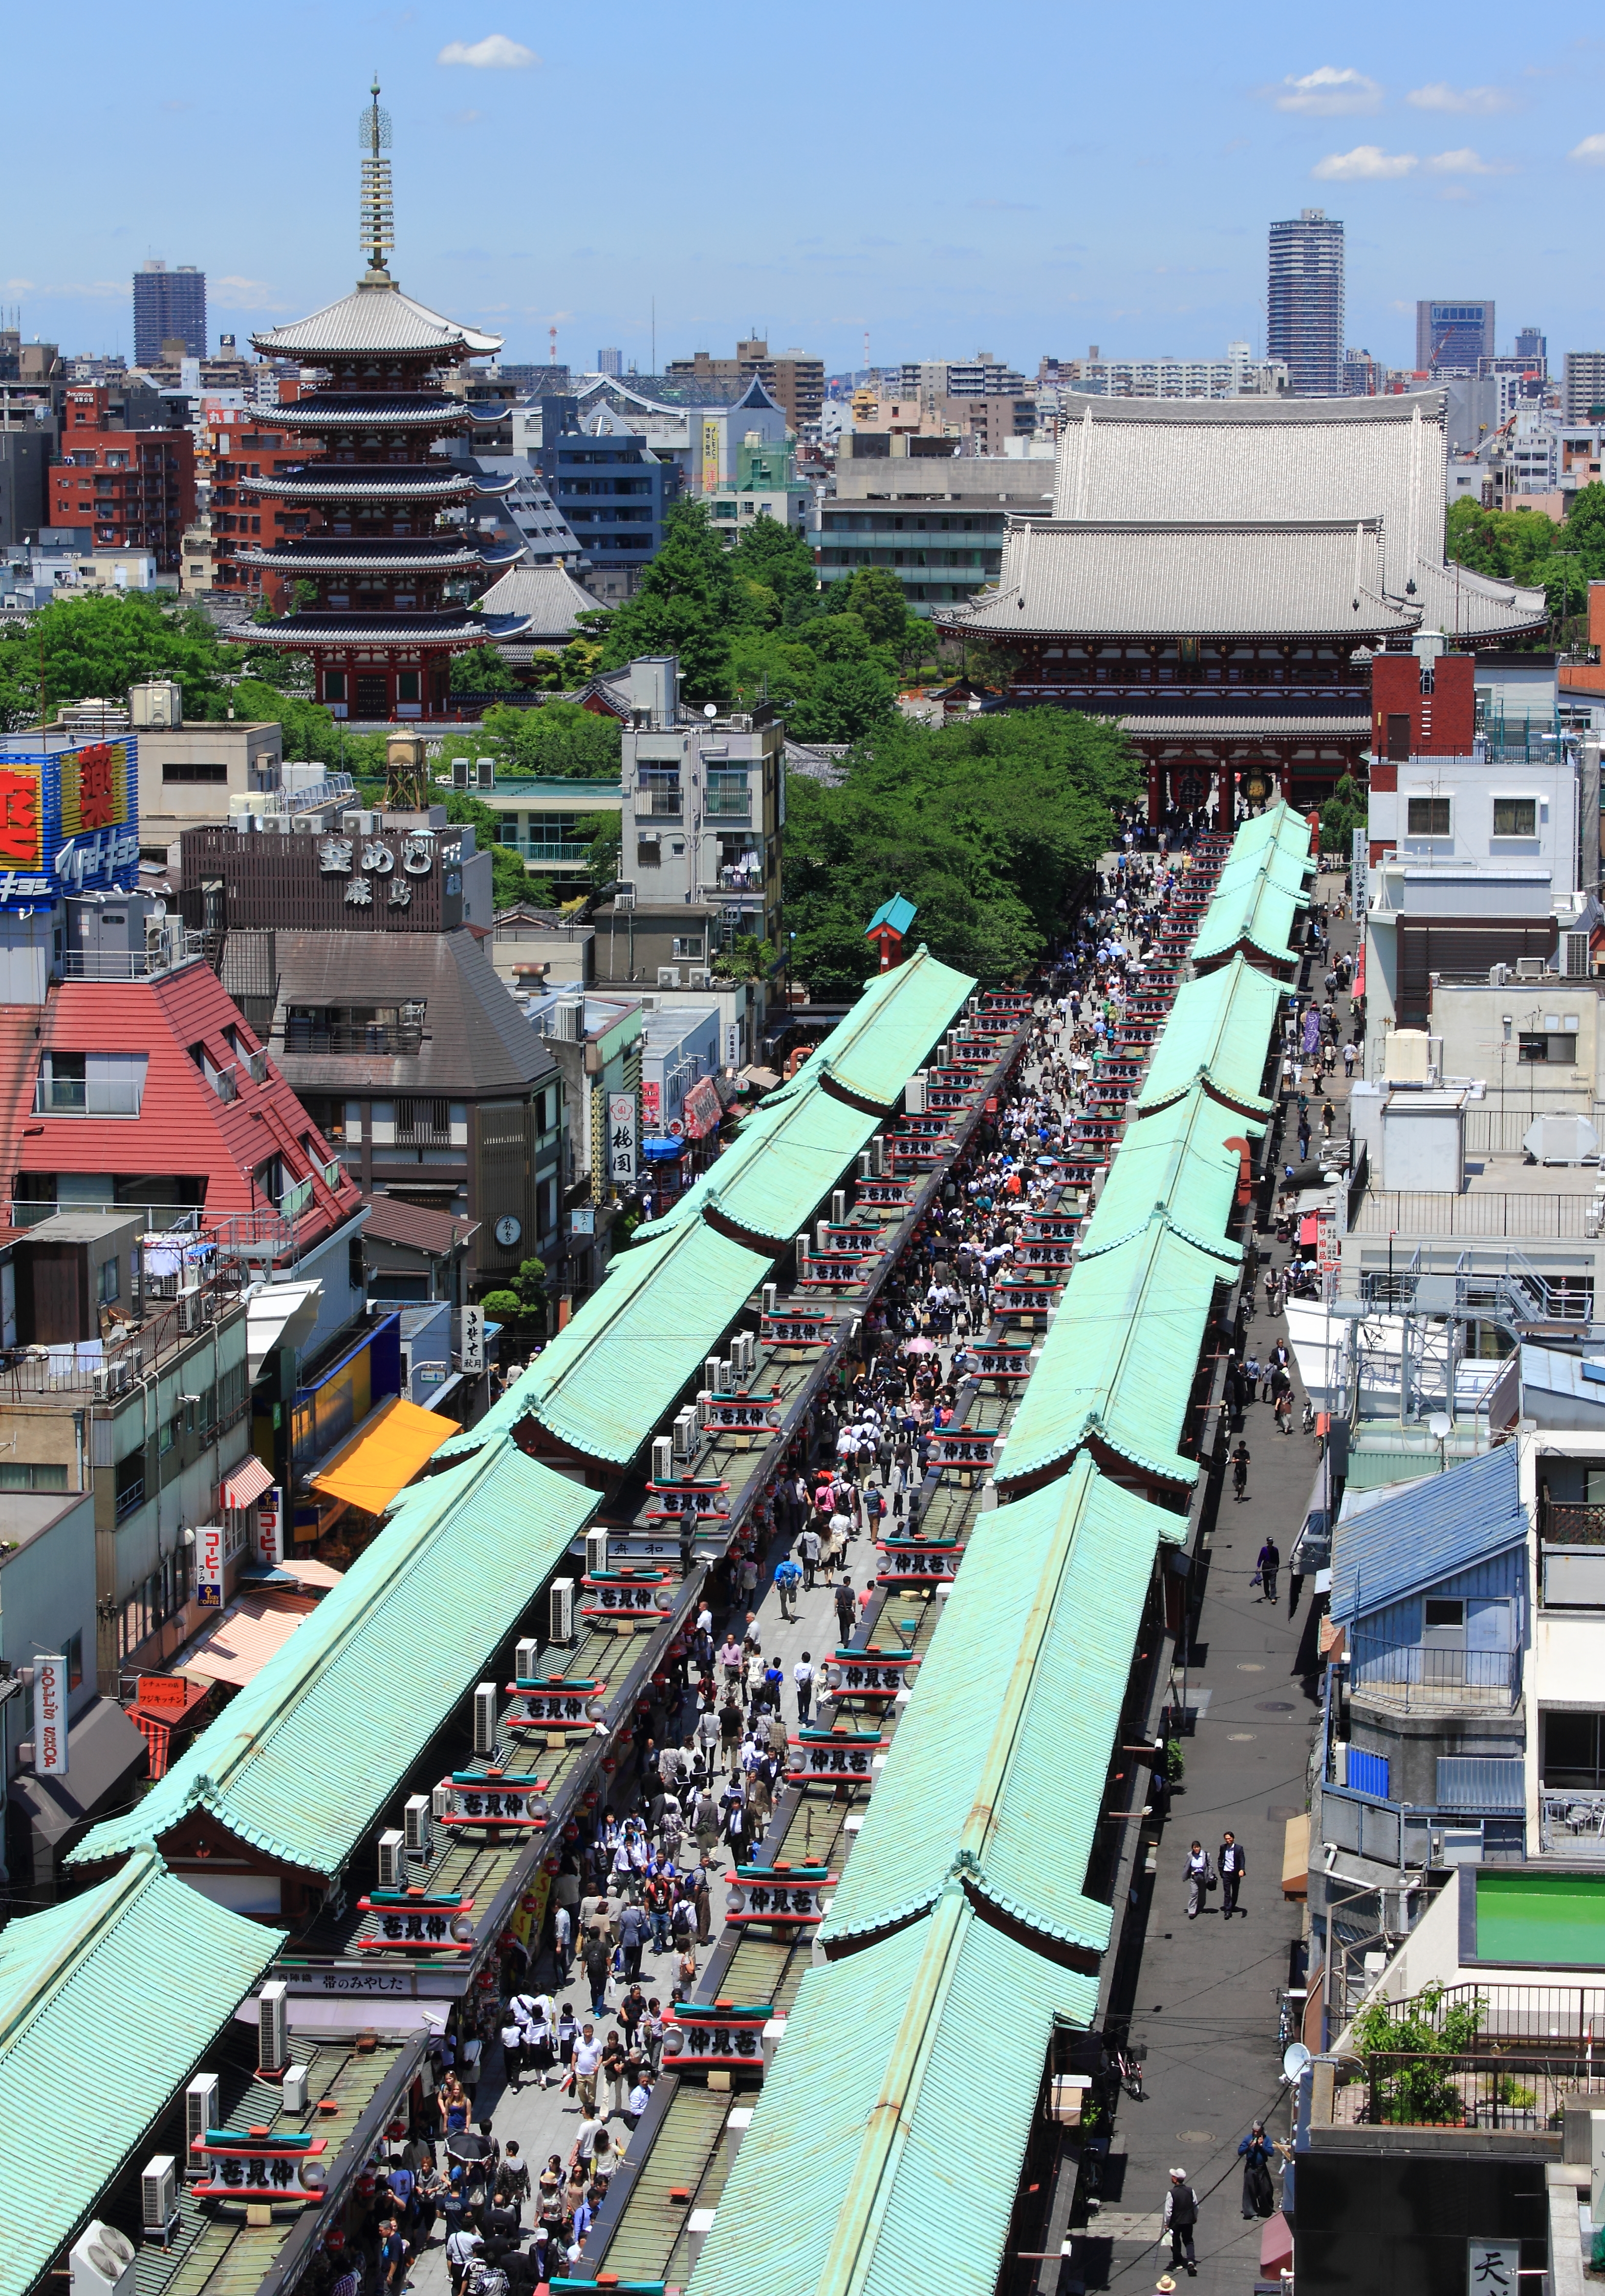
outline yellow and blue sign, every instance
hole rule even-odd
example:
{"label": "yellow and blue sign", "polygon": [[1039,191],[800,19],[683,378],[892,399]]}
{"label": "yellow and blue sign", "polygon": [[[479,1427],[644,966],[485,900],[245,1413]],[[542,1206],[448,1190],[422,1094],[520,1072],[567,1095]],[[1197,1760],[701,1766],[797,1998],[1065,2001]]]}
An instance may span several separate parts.
{"label": "yellow and blue sign", "polygon": [[127,891],[137,885],[138,855],[137,742],[128,737],[43,752],[0,750],[0,910],[25,914],[69,895],[88,891]]}

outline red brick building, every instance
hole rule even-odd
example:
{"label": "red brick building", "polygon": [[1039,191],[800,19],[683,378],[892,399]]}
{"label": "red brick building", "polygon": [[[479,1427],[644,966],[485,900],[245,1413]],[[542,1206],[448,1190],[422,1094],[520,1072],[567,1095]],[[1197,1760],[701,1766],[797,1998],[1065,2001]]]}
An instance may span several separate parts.
{"label": "red brick building", "polygon": [[177,569],[182,534],[197,512],[193,442],[187,430],[130,430],[117,424],[110,413],[108,388],[102,385],[74,385],[65,394],[61,456],[51,466],[47,512],[51,527],[87,529],[95,549],[146,549],[153,554],[160,570]]}
{"label": "red brick building", "polygon": [[[214,586],[256,599],[265,594],[276,611],[291,603],[288,582],[281,573],[263,567],[255,554],[305,533],[309,512],[263,488],[277,473],[304,469],[309,458],[308,442],[276,422],[277,408],[202,406],[210,474]],[[292,381],[281,386],[294,393],[299,386]]]}

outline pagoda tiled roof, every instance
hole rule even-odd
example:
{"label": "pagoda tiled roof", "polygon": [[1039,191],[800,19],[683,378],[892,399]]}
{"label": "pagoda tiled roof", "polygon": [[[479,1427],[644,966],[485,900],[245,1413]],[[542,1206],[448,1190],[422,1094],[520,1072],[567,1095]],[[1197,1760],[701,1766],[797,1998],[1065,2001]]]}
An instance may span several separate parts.
{"label": "pagoda tiled roof", "polygon": [[321,573],[416,573],[423,576],[447,576],[512,565],[523,554],[523,542],[480,544],[453,537],[367,538],[310,535],[266,545],[246,545],[237,553],[239,562],[307,576]]}
{"label": "pagoda tiled roof", "polygon": [[498,418],[506,409],[468,405],[445,393],[396,394],[339,394],[321,392],[275,408],[273,422],[282,429],[309,430],[372,428],[458,428]]}
{"label": "pagoda tiled roof", "polygon": [[523,636],[531,626],[526,615],[482,615],[458,608],[440,612],[344,613],[312,610],[266,624],[246,623],[223,632],[232,641],[249,645],[308,651],[405,646],[467,648]]}
{"label": "pagoda tiled roof", "polygon": [[383,354],[434,353],[443,357],[485,355],[500,349],[504,338],[456,323],[407,296],[392,280],[361,282],[350,294],[296,322],[251,336],[253,347],[265,357],[289,357],[317,363],[332,357]]}
{"label": "pagoda tiled roof", "polygon": [[408,464],[357,463],[339,464],[321,461],[299,470],[237,482],[243,492],[292,501],[319,502],[359,499],[434,502],[443,504],[506,493],[516,481],[486,482],[465,469],[442,463]]}

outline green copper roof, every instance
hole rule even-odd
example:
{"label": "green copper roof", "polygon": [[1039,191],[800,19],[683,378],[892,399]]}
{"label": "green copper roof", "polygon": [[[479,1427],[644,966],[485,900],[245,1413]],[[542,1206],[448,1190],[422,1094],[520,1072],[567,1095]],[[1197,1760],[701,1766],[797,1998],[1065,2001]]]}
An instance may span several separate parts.
{"label": "green copper roof", "polygon": [[1217,890],[1202,920],[1190,953],[1195,965],[1224,957],[1247,944],[1281,964],[1295,961],[1290,939],[1299,903],[1297,898],[1261,873],[1241,887]]}
{"label": "green copper roof", "polygon": [[1015,2172],[1031,2130],[1056,2021],[1087,2026],[1096,2012],[1097,1980],[1060,1968],[981,1922],[954,1883],[931,1916],[844,1961],[807,1972],[723,2192],[687,2296],[972,2296],[998,2282],[1015,2202]]}
{"label": "green copper roof", "polygon": [[1145,1115],[1179,1097],[1197,1082],[1204,1082],[1217,1097],[1248,1115],[1267,1116],[1273,1103],[1263,1096],[1260,1088],[1282,993],[1279,986],[1238,955],[1219,970],[1185,983],[1179,991],[1137,1097],[1136,1106]]}
{"label": "green copper roof", "polygon": [[766,1100],[744,1121],[737,1138],[663,1218],[638,1230],[638,1238],[649,1238],[672,1231],[714,1208],[745,1233],[761,1235],[783,1249],[804,1228],[884,1120],[827,1095],[817,1086],[782,1101]]}
{"label": "green copper roof", "polygon": [[[1082,1893],[1104,1800],[1107,1767],[1132,1665],[1134,1631],[1158,1546],[1183,1539],[1185,1520],[1148,1504],[1101,1474],[1083,1452],[1063,1476],[1019,1502],[980,1514],[821,1934],[827,1944],[876,1935],[930,1909],[948,1876],[958,1874],[974,1896],[996,1906],[1016,1930],[1099,1953],[1108,1944],[1110,1908]],[[1044,1813],[1051,1810],[1052,1855],[1044,1854]]]}
{"label": "green copper roof", "polygon": [[1078,1265],[1135,1234],[1160,1210],[1175,1230],[1233,1269],[1241,1257],[1241,1248],[1225,1234],[1234,1212],[1241,1167],[1239,1151],[1223,1146],[1227,1137],[1259,1137],[1263,1131],[1195,1085],[1189,1093],[1130,1124],[1116,1148],[1094,1211],[1081,1237]]}
{"label": "green copper roof", "polygon": [[843,1087],[887,1111],[896,1104],[905,1083],[920,1068],[977,986],[975,980],[938,962],[922,944],[904,963],[869,980],[852,1010],[824,1041],[794,1081],[809,1075],[816,1084],[827,1072]]}
{"label": "green copper roof", "polygon": [[[102,1884],[47,1910],[12,1919],[0,1935],[0,2290],[15,2296],[35,2286],[136,2149],[284,1942],[284,1932],[228,1911],[169,1874],[155,1851],[144,1849]],[[66,2116],[46,2164],[40,2152],[41,2132],[53,2112]]]}
{"label": "green copper roof", "polygon": [[1214,1303],[1214,1287],[1230,1274],[1219,1255],[1186,1240],[1158,1214],[1139,1233],[1077,1263],[999,1457],[996,1480],[1012,1485],[1065,1464],[1087,1443],[1095,1439],[1135,1466],[1189,1488],[1197,1479],[1197,1466],[1180,1454],[1197,1363]]}
{"label": "green copper roof", "polygon": [[70,1856],[69,1863],[97,1863],[160,1839],[193,1808],[203,1808],[238,1837],[283,1861],[325,1875],[339,1870],[457,1702],[465,1696],[597,1505],[597,1495],[530,1459],[505,1441],[400,1494],[386,1528],[250,1683],[133,1810],[102,1823]]}

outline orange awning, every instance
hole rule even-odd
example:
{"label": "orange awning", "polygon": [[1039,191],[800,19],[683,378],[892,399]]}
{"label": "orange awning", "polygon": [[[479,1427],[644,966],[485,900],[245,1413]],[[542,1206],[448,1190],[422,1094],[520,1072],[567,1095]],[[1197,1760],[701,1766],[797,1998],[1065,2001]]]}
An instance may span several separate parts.
{"label": "orange awning", "polygon": [[317,1604],[313,1597],[297,1594],[249,1594],[238,1599],[181,1661],[179,1671],[204,1682],[221,1681],[239,1689],[244,1687],[290,1637]]}
{"label": "orange awning", "polygon": [[459,1429],[459,1423],[399,1398],[391,1398],[309,1479],[312,1488],[324,1495],[377,1517],[431,1456]]}

